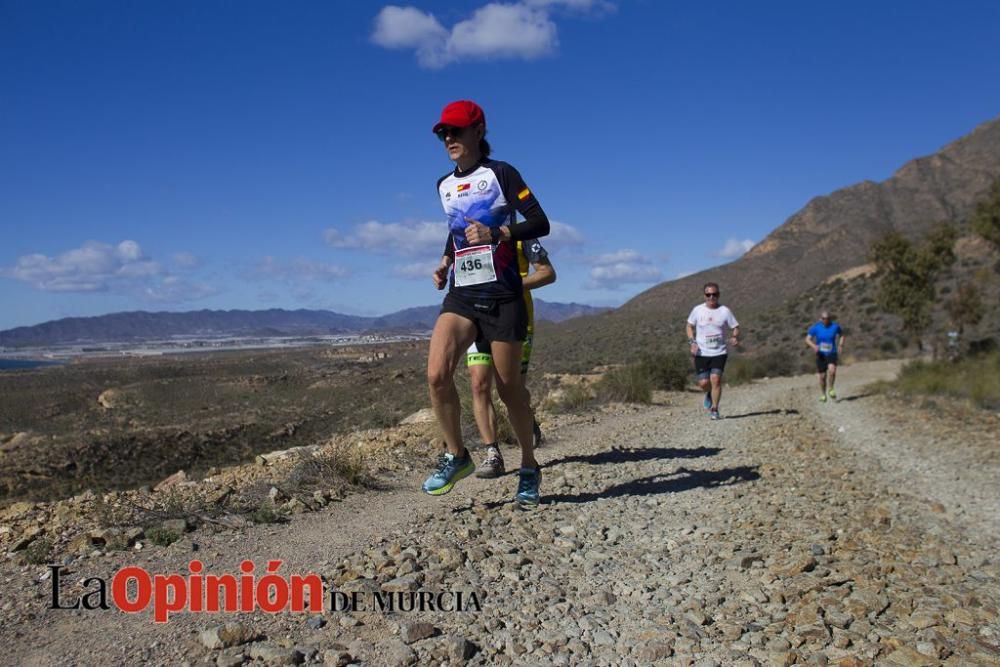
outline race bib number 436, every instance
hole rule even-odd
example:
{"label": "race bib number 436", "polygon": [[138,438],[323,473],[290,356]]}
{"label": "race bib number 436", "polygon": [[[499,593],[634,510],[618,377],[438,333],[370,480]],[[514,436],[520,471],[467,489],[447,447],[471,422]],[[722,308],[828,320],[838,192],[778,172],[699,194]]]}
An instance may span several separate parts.
{"label": "race bib number 436", "polygon": [[493,261],[493,254],[491,245],[481,245],[455,251],[455,286],[470,286],[495,281],[496,277]]}

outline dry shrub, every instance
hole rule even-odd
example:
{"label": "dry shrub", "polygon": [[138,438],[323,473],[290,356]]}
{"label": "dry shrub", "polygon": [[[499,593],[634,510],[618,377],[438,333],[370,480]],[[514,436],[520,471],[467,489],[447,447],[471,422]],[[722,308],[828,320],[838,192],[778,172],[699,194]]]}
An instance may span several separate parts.
{"label": "dry shrub", "polygon": [[957,362],[939,361],[934,362],[914,361],[905,366],[895,384],[896,388],[905,394],[918,395],[942,395],[971,400],[977,407],[993,410],[1000,409],[1000,351],[992,353],[968,357]]}
{"label": "dry shrub", "polygon": [[570,413],[584,411],[594,403],[594,395],[588,386],[584,384],[572,384],[551,391],[543,402],[543,406],[548,410],[555,413]]}
{"label": "dry shrub", "polygon": [[340,480],[354,486],[370,486],[374,479],[366,454],[363,447],[339,443],[317,455],[309,454],[302,455],[285,475],[283,487],[291,491],[311,491],[331,488]]}
{"label": "dry shrub", "polygon": [[653,382],[649,370],[643,364],[630,364],[630,365],[614,369],[605,374],[596,384],[595,388],[598,400],[606,402],[650,403],[652,398]]}

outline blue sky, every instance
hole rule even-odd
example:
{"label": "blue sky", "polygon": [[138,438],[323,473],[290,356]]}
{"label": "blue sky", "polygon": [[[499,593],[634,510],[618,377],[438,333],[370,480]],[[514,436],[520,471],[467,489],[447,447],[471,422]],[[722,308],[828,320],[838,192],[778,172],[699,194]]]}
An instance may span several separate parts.
{"label": "blue sky", "polygon": [[145,1],[127,2],[0,0],[0,328],[124,310],[327,308],[352,314],[377,314],[441,301],[429,278],[443,245],[446,227],[433,184],[452,167],[430,130],[444,103],[469,98],[484,106],[495,157],[515,164],[556,224],[547,245],[560,279],[537,294],[544,300],[617,305],[654,284],[733,259],[813,198],[864,179],[883,180],[908,159],[934,151],[1000,113],[1000,60],[994,47],[1000,30],[1000,2],[973,2],[739,2],[690,3],[577,0],[451,3]]}

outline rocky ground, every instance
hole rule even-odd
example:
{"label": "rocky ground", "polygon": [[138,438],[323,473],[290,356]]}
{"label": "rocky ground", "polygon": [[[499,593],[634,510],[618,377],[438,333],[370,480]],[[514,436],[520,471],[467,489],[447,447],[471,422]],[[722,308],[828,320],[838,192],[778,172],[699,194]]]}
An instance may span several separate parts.
{"label": "rocky ground", "polygon": [[89,488],[128,489],[156,483],[181,468],[190,474],[203,474],[212,467],[252,461],[259,452],[322,443],[332,433],[395,424],[427,402],[422,386],[427,346],[406,342],[389,345],[335,347],[319,346],[287,350],[257,350],[124,358],[83,358],[59,367],[0,373],[0,506],[19,501],[44,501],[76,495]]}
{"label": "rocky ground", "polygon": [[465,480],[448,496],[433,499],[415,491],[427,471],[398,469],[395,488],[353,494],[277,525],[195,530],[170,546],[59,556],[66,565],[61,590],[66,601],[81,595],[85,577],[110,577],[127,564],[160,573],[186,573],[190,559],[199,557],[208,573],[238,573],[239,561],[282,559],[281,575],[321,573],[328,586],[371,600],[373,591],[432,591],[478,599],[481,610],[441,611],[210,614],[178,613],[159,626],[149,613],[47,609],[52,589],[46,566],[27,564],[15,553],[0,565],[0,636],[11,664],[283,664],[754,665],[1000,665],[1000,530],[1000,467],[996,414],[912,404],[865,392],[864,387],[897,371],[895,361],[842,368],[839,403],[820,405],[812,376],[764,381],[725,392],[722,422],[708,421],[695,394],[667,394],[654,407],[611,406],[588,414],[545,417],[543,504],[534,511],[518,510],[511,501],[516,479]]}

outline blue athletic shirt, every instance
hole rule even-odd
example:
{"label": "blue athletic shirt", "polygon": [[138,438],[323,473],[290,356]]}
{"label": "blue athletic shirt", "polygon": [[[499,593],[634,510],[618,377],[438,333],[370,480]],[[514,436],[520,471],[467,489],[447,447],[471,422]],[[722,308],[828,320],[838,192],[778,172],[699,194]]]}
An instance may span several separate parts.
{"label": "blue athletic shirt", "polygon": [[818,353],[824,356],[837,354],[837,337],[843,335],[840,325],[836,322],[832,322],[829,326],[823,325],[822,321],[817,321],[808,330],[807,335],[813,338],[816,342],[819,348]]}
{"label": "blue athletic shirt", "polygon": [[[516,245],[519,240],[535,239],[548,235],[550,228],[549,221],[537,200],[516,169],[507,163],[486,158],[468,171],[462,172],[457,169],[438,180],[438,193],[448,221],[450,240],[455,250],[459,252],[469,247],[465,234],[468,217],[492,228],[508,225],[512,239],[491,247],[496,279],[478,284],[461,286],[455,284],[455,270],[462,258],[458,255],[450,273],[450,292],[466,300],[521,298],[523,289],[518,264]],[[515,225],[516,213],[521,213],[525,221]]]}

